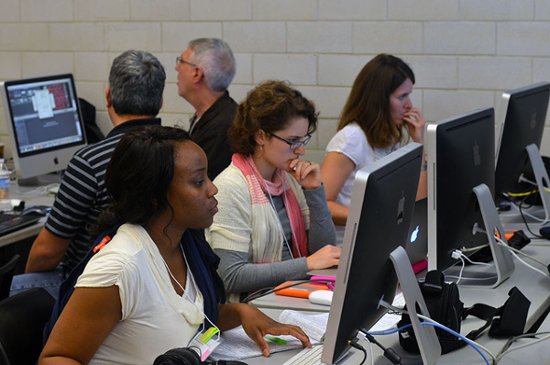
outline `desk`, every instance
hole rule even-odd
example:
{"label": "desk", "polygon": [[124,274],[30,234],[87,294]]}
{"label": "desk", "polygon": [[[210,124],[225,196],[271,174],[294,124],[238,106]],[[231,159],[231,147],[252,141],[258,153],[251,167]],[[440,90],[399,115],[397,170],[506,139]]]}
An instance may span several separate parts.
{"label": "desk", "polygon": [[[10,188],[10,198],[15,199],[19,199],[25,201],[26,208],[32,205],[39,205],[52,206],[55,197],[49,196],[45,188],[40,191],[37,191],[38,188],[29,188],[19,187],[15,181]],[[0,237],[0,247],[2,247],[38,235],[45,223],[47,217],[43,217],[39,222],[35,224],[22,229]]]}
{"label": "desk", "polygon": [[268,295],[252,301],[251,302],[252,305],[263,310],[266,309],[291,309],[301,311],[328,312],[330,310],[330,306],[315,304],[311,303],[308,298],[302,298],[285,296],[273,294]]}
{"label": "desk", "polygon": [[[460,287],[461,300],[468,306],[480,302],[495,306],[501,306],[508,297],[508,292],[515,285],[531,302],[526,324],[526,330],[531,328],[550,306],[550,279],[546,278],[530,269],[514,258],[515,270],[511,277],[494,289],[490,289],[467,287]],[[472,347],[468,346],[462,349],[441,356],[436,364],[485,364],[483,359]],[[397,334],[388,336],[377,336],[377,340],[387,347],[391,347],[403,357],[404,364],[422,364],[420,357],[406,353],[399,344]],[[529,245],[522,250],[526,253],[535,256],[544,262],[550,262],[550,242],[546,240],[533,240],[533,243],[544,244],[548,242],[548,247],[542,246]],[[245,360],[249,364],[281,364],[299,351],[292,350],[287,352],[274,354],[267,358],[256,358]],[[506,343],[506,339],[494,339],[485,333],[475,341],[486,347],[495,355],[502,350]],[[467,334],[470,330],[480,327],[484,322],[476,318],[469,318],[462,322],[461,334]],[[391,364],[388,360],[384,358],[381,350],[373,345],[374,360],[375,364]],[[353,349],[352,357],[346,359],[343,364],[347,365],[358,364],[362,358],[362,354]],[[515,358],[515,364],[533,364],[532,359],[526,352],[519,363]],[[550,330],[550,318],[542,323],[546,330]],[[272,309],[265,307],[261,309],[269,315],[273,314]],[[546,346],[550,358],[550,339]],[[298,302],[294,307],[299,307],[305,303]],[[260,306],[262,302],[255,301],[254,305]],[[294,298],[286,298],[290,301]],[[369,359],[365,363],[371,363]],[[365,343],[361,344],[368,347]]]}
{"label": "desk", "polygon": [[[511,229],[522,230],[529,235],[522,217],[518,209],[514,206],[512,206],[511,210],[506,212],[499,212],[498,216],[504,229]],[[544,223],[540,220],[545,218],[544,208],[540,206],[533,206],[526,209],[521,209],[524,213],[525,217],[530,229],[537,234],[541,226],[545,225],[549,225],[549,223]],[[529,216],[532,215],[540,219],[536,219]]]}

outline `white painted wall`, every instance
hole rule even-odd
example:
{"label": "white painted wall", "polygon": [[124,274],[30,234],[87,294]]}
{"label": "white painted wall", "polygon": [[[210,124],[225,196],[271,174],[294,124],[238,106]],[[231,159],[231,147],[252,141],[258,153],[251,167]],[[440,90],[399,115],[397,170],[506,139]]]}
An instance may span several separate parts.
{"label": "white painted wall", "polygon": [[[395,54],[410,64],[418,79],[412,99],[430,122],[479,108],[494,106],[498,109],[503,91],[550,79],[550,0],[183,0],[0,0],[0,80],[69,72],[75,73],[79,95],[96,105],[100,127],[106,132],[111,128],[105,107],[104,96],[110,63],[121,52],[130,48],[147,50],[160,58],[167,70],[167,83],[161,115],[165,124],[187,126],[193,108],[176,93],[175,57],[185,50],[189,40],[200,37],[220,37],[229,43],[237,57],[238,71],[229,93],[238,101],[245,97],[246,92],[263,80],[273,78],[288,80],[315,102],[320,112],[320,126],[308,148],[307,158],[322,162],[325,147],[336,129],[337,120],[356,74],[375,55],[382,52]],[[3,109],[0,115],[0,140],[8,145]],[[550,131],[546,129],[542,149],[543,154],[550,155]]]}

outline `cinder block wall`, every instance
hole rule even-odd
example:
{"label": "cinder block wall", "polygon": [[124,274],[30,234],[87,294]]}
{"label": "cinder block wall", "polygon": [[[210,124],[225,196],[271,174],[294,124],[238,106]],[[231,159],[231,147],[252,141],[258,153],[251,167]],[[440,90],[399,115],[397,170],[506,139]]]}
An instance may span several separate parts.
{"label": "cinder block wall", "polygon": [[[194,109],[176,93],[175,58],[185,50],[189,40],[199,37],[220,37],[229,43],[237,57],[238,71],[229,93],[238,101],[245,97],[247,91],[264,79],[273,78],[289,80],[307,96],[314,100],[320,112],[320,126],[308,147],[307,158],[322,162],[325,147],[336,129],[337,120],[356,74],[375,55],[382,52],[395,54],[408,62],[416,73],[417,81],[412,97],[430,122],[480,108],[495,106],[497,113],[497,123],[501,121],[499,110],[501,95],[503,91],[550,79],[550,0],[194,0],[0,0],[0,76],[2,80],[69,72],[75,73],[79,95],[97,106],[99,123],[105,133],[111,128],[105,105],[106,82],[111,61],[121,52],[130,48],[147,50],[158,56],[166,68],[168,77],[161,114],[165,124],[186,126]],[[0,140],[8,145],[3,109],[0,115]],[[550,131],[546,129],[542,154],[550,155]]]}

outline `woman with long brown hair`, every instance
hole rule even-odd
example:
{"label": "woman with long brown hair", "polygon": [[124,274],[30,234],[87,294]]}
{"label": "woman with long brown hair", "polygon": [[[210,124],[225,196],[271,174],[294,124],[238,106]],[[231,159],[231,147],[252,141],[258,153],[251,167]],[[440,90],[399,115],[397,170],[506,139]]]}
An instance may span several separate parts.
{"label": "woman with long brown hair", "polygon": [[[326,149],[327,153],[321,168],[321,173],[326,192],[328,204],[336,230],[337,244],[341,245],[345,229],[355,175],[362,168],[398,149],[402,141],[408,136],[415,142],[423,144],[425,120],[420,110],[413,107],[410,97],[415,81],[414,73],[408,65],[397,57],[386,54],[379,54],[364,66],[355,80],[341,116],[336,135],[330,141]],[[417,196],[418,200],[426,196],[426,173],[422,172]]]}

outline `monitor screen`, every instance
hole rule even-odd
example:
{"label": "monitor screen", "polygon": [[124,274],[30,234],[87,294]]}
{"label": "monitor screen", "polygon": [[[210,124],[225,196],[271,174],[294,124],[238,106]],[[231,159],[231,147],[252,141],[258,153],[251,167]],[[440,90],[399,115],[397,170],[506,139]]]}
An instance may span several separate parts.
{"label": "monitor screen", "polygon": [[368,330],[386,313],[386,309],[378,304],[381,299],[389,303],[393,301],[398,281],[397,276],[390,258],[390,253],[399,246],[404,246],[407,240],[412,217],[422,161],[423,147],[415,143],[411,143],[359,171],[356,175],[352,192],[352,197],[336,279],[335,289],[327,326],[322,356],[322,362],[329,364],[335,364],[349,349],[348,340],[354,340],[359,329]]}
{"label": "monitor screen", "polygon": [[519,185],[519,177],[523,174],[530,174],[532,171],[527,152],[525,147],[533,143],[540,149],[550,95],[550,83],[545,82],[505,92],[502,96],[502,115],[505,115],[498,144],[498,148],[495,175],[495,192],[498,199],[502,193],[519,192],[525,189]]}
{"label": "monitor screen", "polygon": [[455,249],[476,247],[488,243],[487,235],[474,232],[474,226],[484,229],[484,222],[476,195],[472,189],[483,183],[489,187],[491,198],[494,198],[494,108],[487,108],[431,124],[427,127],[426,140],[428,171],[428,266],[430,270],[437,269],[443,271],[460,261],[450,256]]}
{"label": "monitor screen", "polygon": [[86,144],[83,121],[72,74],[64,74],[28,79],[6,81],[1,84],[2,99],[17,175],[21,178],[30,178],[65,169],[74,153]]}

